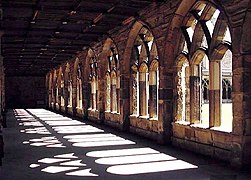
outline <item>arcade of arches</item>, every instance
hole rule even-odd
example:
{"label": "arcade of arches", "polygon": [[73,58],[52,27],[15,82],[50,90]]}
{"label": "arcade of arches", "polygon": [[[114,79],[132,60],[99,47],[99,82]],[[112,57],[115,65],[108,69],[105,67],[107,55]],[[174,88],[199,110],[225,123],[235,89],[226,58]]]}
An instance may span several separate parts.
{"label": "arcade of arches", "polygon": [[241,166],[251,163],[251,66],[250,20],[251,16],[249,1],[221,1],[189,1],[169,1],[159,6],[152,6],[140,11],[140,18],[129,20],[120,27],[112,35],[101,40],[91,47],[87,48],[68,61],[49,72],[46,76],[46,86],[47,90],[46,105],[49,109],[107,125],[125,131],[147,137],[159,143],[170,143],[175,146],[205,155],[228,161],[234,166]]}

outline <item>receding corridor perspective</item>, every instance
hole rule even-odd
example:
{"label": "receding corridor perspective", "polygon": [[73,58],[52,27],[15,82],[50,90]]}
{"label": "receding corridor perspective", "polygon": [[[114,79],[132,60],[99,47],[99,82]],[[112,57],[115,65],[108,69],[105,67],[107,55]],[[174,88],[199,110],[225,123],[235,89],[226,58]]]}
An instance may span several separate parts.
{"label": "receding corridor perspective", "polygon": [[148,140],[123,133],[87,122],[83,122],[43,109],[15,109],[7,112],[8,124],[8,128],[5,129],[5,138],[10,140],[6,142],[6,155],[4,159],[4,166],[0,168],[0,175],[1,179],[5,180],[26,179],[24,180],[35,179],[117,179],[209,179],[250,179],[251,176],[244,172],[240,173],[230,168],[228,164],[220,162],[191,153],[186,152],[173,148],[159,145]]}
{"label": "receding corridor perspective", "polygon": [[213,179],[251,179],[251,40],[251,0],[0,0],[0,180],[13,179],[71,179],[75,178],[106,179]]}

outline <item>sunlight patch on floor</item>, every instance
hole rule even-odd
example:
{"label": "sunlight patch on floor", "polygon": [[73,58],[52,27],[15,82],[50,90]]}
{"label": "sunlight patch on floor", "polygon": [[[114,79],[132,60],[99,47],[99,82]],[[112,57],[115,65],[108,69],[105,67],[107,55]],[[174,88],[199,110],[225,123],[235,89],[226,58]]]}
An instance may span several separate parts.
{"label": "sunlight patch on floor", "polygon": [[158,153],[160,154],[156,154],[138,155],[125,156],[119,157],[110,157],[102,158],[95,160],[96,163],[101,164],[109,165],[126,164],[137,163],[148,162],[163,161],[173,160],[177,159],[173,157],[162,153]]}
{"label": "sunlight patch on floor", "polygon": [[88,152],[86,155],[90,157],[108,157],[121,156],[136,155],[147,154],[151,154],[160,153],[160,152],[155,150],[151,148],[146,147],[144,148],[136,148],[126,149],[112,150],[108,150],[94,151]]}
{"label": "sunlight patch on floor", "polygon": [[47,167],[41,170],[41,171],[49,173],[58,173],[67,171],[72,170],[78,169],[80,167],[69,167],[55,166],[51,166]]}
{"label": "sunlight patch on floor", "polygon": [[31,139],[27,141],[24,141],[23,144],[30,144],[32,146],[39,146],[54,147],[61,147],[59,148],[66,147],[54,136],[50,136],[52,137],[43,137],[39,139],[38,138],[34,139]]}
{"label": "sunlight patch on floor", "polygon": [[151,173],[167,171],[179,170],[183,169],[187,169],[198,168],[198,167],[194,165],[181,160],[175,160],[171,161],[167,161],[157,162],[146,163],[132,164],[120,165],[112,166],[107,168],[107,172],[114,174],[121,175],[129,175],[147,173]]}
{"label": "sunlight patch on floor", "polygon": [[93,147],[108,146],[123,145],[129,145],[136,144],[135,142],[128,140],[120,140],[118,141],[108,141],[92,142],[85,142],[77,143],[73,143],[73,146],[78,147]]}
{"label": "sunlight patch on floor", "polygon": [[68,154],[57,155],[53,157],[60,158],[73,158],[74,159],[79,157],[75,156],[74,157],[74,153],[70,153]]}
{"label": "sunlight patch on floor", "polygon": [[88,125],[83,125],[79,126],[54,126],[52,127],[57,133],[62,134],[68,134],[85,133],[89,133],[104,132],[104,131],[98,128]]}
{"label": "sunlight patch on floor", "polygon": [[116,135],[109,133],[104,133],[100,134],[94,134],[80,135],[68,135],[63,137],[63,138],[68,139],[86,139],[93,138],[108,137],[112,137],[116,136]]}
{"label": "sunlight patch on floor", "polygon": [[92,170],[90,169],[83,169],[85,170],[81,170],[72,172],[66,173],[66,175],[71,176],[88,176],[86,177],[91,176],[97,177],[99,175],[95,174],[94,174],[90,172]]}
{"label": "sunlight patch on floor", "polygon": [[52,134],[44,127],[39,127],[37,128],[29,128],[22,130],[19,131],[27,134]]}
{"label": "sunlight patch on floor", "polygon": [[54,163],[65,161],[69,161],[71,159],[66,159],[60,158],[62,159],[58,158],[44,158],[39,160],[38,161],[38,162],[43,163],[49,164]]}
{"label": "sunlight patch on floor", "polygon": [[[146,173],[166,172],[171,171],[185,169],[194,169],[199,167],[182,160],[180,160],[175,157],[155,150],[149,147],[139,147],[119,149],[114,149],[126,145],[136,145],[136,143],[132,141],[110,133],[106,133],[101,129],[57,114],[43,109],[29,109],[29,112],[34,115],[35,118],[19,123],[23,126],[35,126],[43,122],[51,126],[52,130],[59,134],[63,134],[63,138],[70,142],[72,146],[76,147],[87,148],[102,147],[107,150],[91,151],[87,152],[85,158],[90,157],[97,158],[93,161],[98,165],[108,165],[106,172],[117,175],[130,175]],[[55,174],[64,172],[68,176],[79,176],[83,177],[94,176],[100,176],[97,174],[93,173],[91,168],[73,153],[69,153],[56,155],[52,157],[46,157],[39,160],[35,163],[30,165],[30,168],[36,168],[40,167],[42,172]],[[59,147],[66,147],[54,136],[48,136],[46,137],[36,138],[23,142],[23,144],[29,144],[34,146]],[[22,130],[21,131],[28,134],[35,133],[39,134],[50,133],[46,127],[38,127],[36,128],[30,128]],[[28,113],[25,111],[20,111],[22,116],[26,117]],[[43,165],[43,169],[39,166]]]}
{"label": "sunlight patch on floor", "polygon": [[44,164],[48,166],[40,170],[43,172],[55,174],[57,173],[68,172],[64,175],[71,176],[82,176],[80,177],[98,176],[98,175],[91,172],[91,168],[84,169],[82,168],[86,168],[87,164],[82,163],[83,160],[80,159],[72,153],[68,153],[64,154],[54,155],[54,157],[50,158],[45,158],[38,160],[38,163],[34,163],[29,166],[31,168],[36,168],[41,166],[41,163],[44,167]]}

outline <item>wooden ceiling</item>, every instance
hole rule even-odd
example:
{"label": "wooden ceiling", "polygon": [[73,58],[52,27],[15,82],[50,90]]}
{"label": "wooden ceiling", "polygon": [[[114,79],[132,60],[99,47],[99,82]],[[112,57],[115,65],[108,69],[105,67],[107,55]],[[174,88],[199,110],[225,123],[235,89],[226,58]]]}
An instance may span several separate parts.
{"label": "wooden ceiling", "polygon": [[152,3],[156,3],[156,0],[0,0],[1,25],[0,27],[4,32],[2,39],[2,55],[4,59],[5,72],[7,76],[43,76],[50,70],[55,67],[74,57],[78,52],[91,45],[113,32],[115,28],[122,26],[124,21],[131,17],[137,17],[139,11]]}

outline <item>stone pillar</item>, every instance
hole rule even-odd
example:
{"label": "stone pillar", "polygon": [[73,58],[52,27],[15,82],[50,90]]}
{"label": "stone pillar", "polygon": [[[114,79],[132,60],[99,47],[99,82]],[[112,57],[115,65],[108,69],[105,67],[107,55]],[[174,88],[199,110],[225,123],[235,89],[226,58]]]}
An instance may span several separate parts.
{"label": "stone pillar", "polygon": [[74,83],[72,83],[72,107],[73,115],[76,115],[77,99],[77,87],[76,82]]}
{"label": "stone pillar", "polygon": [[192,106],[190,108],[190,122],[192,123],[199,122],[200,120],[200,114],[201,116],[200,109],[201,111],[200,102],[200,77],[198,76],[190,76],[190,103]]}
{"label": "stone pillar", "polygon": [[111,105],[111,112],[117,112],[117,99],[116,94],[117,96],[116,87],[116,77],[112,77],[111,80],[111,93],[110,98],[111,96],[111,103],[110,101]]}
{"label": "stone pillar", "polygon": [[152,119],[153,118],[157,117],[157,104],[158,100],[157,93],[157,72],[155,71],[151,71],[149,74],[149,115]]}
{"label": "stone pillar", "polygon": [[118,73],[116,78],[117,78],[116,82],[117,80],[116,87],[116,95],[117,101],[116,99],[117,105],[117,113],[118,113],[122,112],[120,110],[120,76],[118,76]]}
{"label": "stone pillar", "polygon": [[216,60],[214,61],[210,61],[209,63],[210,69],[209,67],[210,72],[209,81],[209,120],[209,126],[212,127],[217,127],[221,125],[221,88],[222,84],[221,73],[221,61],[216,61]]}
{"label": "stone pillar", "polygon": [[130,86],[130,75],[122,74],[120,77],[121,85],[119,94],[120,103],[120,107],[119,105],[120,110],[118,110],[120,113],[122,117],[122,122],[120,123],[124,124],[122,126],[123,129],[121,130],[128,130],[130,125],[129,117],[132,112],[132,110],[130,113],[130,107],[131,109],[132,105],[130,102],[130,90],[129,92]]}
{"label": "stone pillar", "polygon": [[68,78],[68,73],[69,72],[65,71],[65,75],[66,77],[64,83],[64,91],[65,89],[64,93],[65,91],[64,98],[65,102],[64,100],[65,104],[64,102],[65,113],[69,112],[68,111],[68,107],[67,109],[68,105],[69,100],[68,102],[69,96],[68,85],[69,85],[68,81],[69,77]]}
{"label": "stone pillar", "polygon": [[51,108],[52,96],[51,90],[51,86],[49,86],[48,89],[48,94],[49,98],[48,103],[48,107]]}
{"label": "stone pillar", "polygon": [[[138,87],[138,79],[137,81],[138,77],[136,76],[138,76],[137,72],[133,71],[131,76],[132,80],[131,87],[129,84],[128,87],[129,87],[131,92],[130,94],[132,95],[130,105],[131,103],[130,108],[130,113],[136,115],[137,115],[139,110],[138,107],[139,109],[138,104],[138,92],[137,92],[139,88]],[[128,83],[130,83],[129,81],[128,79]]]}
{"label": "stone pillar", "polygon": [[[5,107],[4,106],[4,93],[5,95],[4,90],[5,92],[4,85],[4,74],[3,59],[1,46],[2,44],[1,39],[3,38],[1,38],[4,33],[3,31],[0,31],[0,122],[1,122],[3,118],[2,115],[2,111],[3,111]],[[1,127],[1,123],[0,125]]]}
{"label": "stone pillar", "polygon": [[140,116],[144,116],[147,115],[147,108],[146,110],[147,105],[145,104],[147,104],[146,99],[147,94],[146,93],[146,73],[144,72],[140,72],[139,75],[139,114]]}
{"label": "stone pillar", "polygon": [[166,72],[165,72],[163,67],[159,66],[159,80],[160,78],[159,84],[159,88],[158,93],[159,91],[159,96],[158,107],[159,105],[158,112],[159,116],[158,117],[158,129],[159,137],[158,142],[161,143],[169,143],[171,140],[172,131],[173,113],[173,73],[166,70]]}
{"label": "stone pillar", "polygon": [[190,87],[189,89],[190,81],[190,76],[189,67],[188,65],[185,69],[185,85],[186,89],[185,94],[185,120],[188,122],[190,122],[190,108],[191,110],[190,105]]}
{"label": "stone pillar", "polygon": [[97,104],[96,101],[97,101],[96,96],[97,91],[96,90],[96,81],[94,80],[92,80],[91,85],[91,107],[92,109],[96,109],[97,108],[96,105]]}
{"label": "stone pillar", "polygon": [[83,101],[82,100],[83,105],[83,114],[84,118],[87,118],[88,116],[88,109],[92,107],[92,99],[91,86],[91,82],[89,81],[83,81],[83,85],[82,88],[83,86],[82,92],[83,90],[83,97],[82,95]]}
{"label": "stone pillar", "polygon": [[53,72],[53,110],[56,110],[57,96],[57,90],[56,83],[54,77],[55,76]]}
{"label": "stone pillar", "polygon": [[46,89],[45,102],[45,108],[48,108],[49,92],[48,94],[49,84],[49,73],[47,73],[46,76],[45,85]]}

